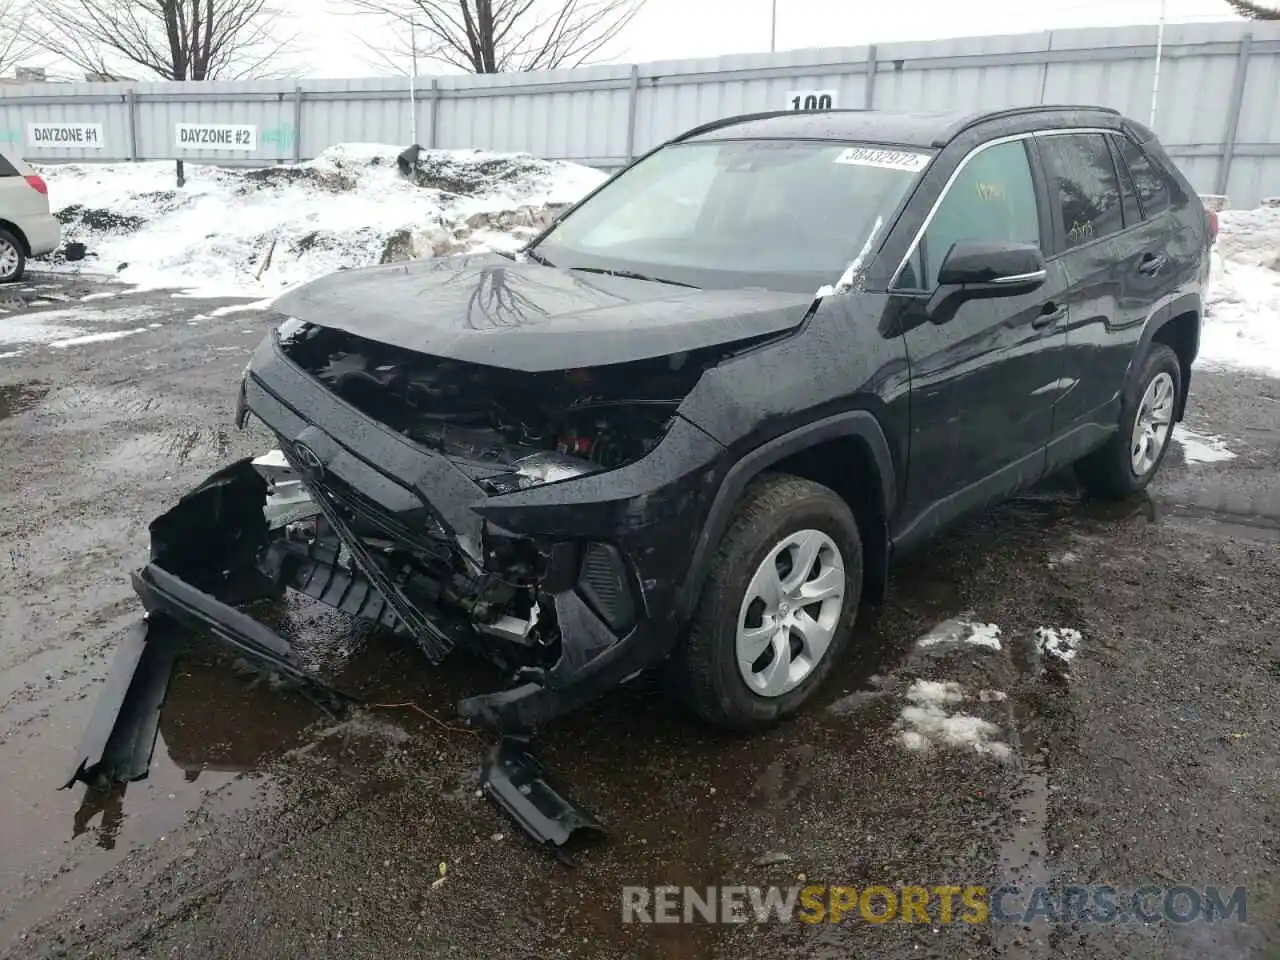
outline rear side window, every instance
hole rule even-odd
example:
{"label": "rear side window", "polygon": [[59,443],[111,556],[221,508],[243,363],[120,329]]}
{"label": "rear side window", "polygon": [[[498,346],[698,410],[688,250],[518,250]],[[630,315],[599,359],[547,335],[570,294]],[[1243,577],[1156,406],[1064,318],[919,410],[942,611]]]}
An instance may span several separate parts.
{"label": "rear side window", "polygon": [[1132,174],[1144,216],[1149,219],[1158,215],[1168,209],[1171,204],[1171,196],[1167,177],[1147,157],[1138,145],[1126,136],[1115,137],[1124,164]]}
{"label": "rear side window", "polygon": [[1039,140],[1051,180],[1056,185],[1067,249],[1110,236],[1123,228],[1121,190],[1111,153],[1104,134],[1066,134],[1044,136]]}
{"label": "rear side window", "polygon": [[19,175],[18,171],[15,167],[3,153],[0,153],[0,177],[10,177]]}
{"label": "rear side window", "polygon": [[[1131,174],[1126,164],[1121,160],[1116,159],[1116,165],[1121,187],[1124,225],[1128,227],[1138,224],[1142,219],[1135,185]],[[1113,151],[1113,160],[1118,157],[1120,148],[1115,136],[1110,137]]]}
{"label": "rear side window", "polygon": [[1024,141],[1019,140],[991,146],[971,156],[949,187],[924,234],[918,249],[899,280],[899,289],[934,289],[942,262],[953,245],[961,240],[1010,241],[1039,245],[1040,233],[1035,189]]}

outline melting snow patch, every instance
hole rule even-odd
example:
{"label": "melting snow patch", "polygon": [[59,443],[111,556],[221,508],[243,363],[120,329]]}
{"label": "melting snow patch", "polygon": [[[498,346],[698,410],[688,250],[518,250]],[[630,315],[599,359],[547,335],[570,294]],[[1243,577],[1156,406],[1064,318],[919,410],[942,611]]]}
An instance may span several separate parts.
{"label": "melting snow patch", "polygon": [[1183,447],[1185,460],[1188,464],[1217,462],[1233,459],[1236,455],[1226,447],[1224,442],[1220,437],[1200,435],[1193,432],[1180,425],[1174,427],[1172,439]]}
{"label": "melting snow patch", "polygon": [[963,690],[958,683],[916,680],[905,694],[911,704],[901,711],[899,740],[905,748],[919,752],[929,752],[935,745],[968,749],[977,753],[1005,759],[1012,753],[1009,746],[997,739],[1000,729],[997,725],[979,717],[961,713],[948,714],[944,708],[964,700]]}
{"label": "melting snow patch", "polygon": [[148,328],[142,327],[129,330],[112,331],[86,335],[58,341],[51,342],[49,346],[55,348],[63,348],[117,340],[136,334],[146,332]]}
{"label": "melting snow patch", "polygon": [[209,316],[216,318],[242,312],[266,310],[272,303],[274,298],[268,298],[245,304],[234,304],[221,307],[215,309],[210,312]]}
{"label": "melting snow patch", "polygon": [[1073,660],[1079,650],[1082,638],[1079,631],[1071,628],[1054,628],[1041,626],[1036,629],[1036,646],[1040,653],[1049,658],[1065,663]]}
{"label": "melting snow patch", "polygon": [[11,358],[18,357],[22,355],[22,351],[10,351],[6,352],[0,352],[0,359],[6,359]]}
{"label": "melting snow patch", "polygon": [[975,646],[997,651],[1001,650],[1000,631],[999,625],[976,622],[962,617],[945,620],[933,627],[917,641],[917,648],[927,648],[947,644],[954,644]]}

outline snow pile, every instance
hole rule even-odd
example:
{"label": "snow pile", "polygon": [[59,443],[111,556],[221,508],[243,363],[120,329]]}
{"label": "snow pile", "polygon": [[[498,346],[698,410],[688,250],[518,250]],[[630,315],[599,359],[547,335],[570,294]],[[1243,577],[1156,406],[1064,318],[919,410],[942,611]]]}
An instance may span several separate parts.
{"label": "snow pile", "polygon": [[1280,377],[1280,208],[1264,207],[1255,210],[1225,211],[1220,215],[1221,230],[1217,246],[1209,296],[1209,314],[1204,320],[1198,361],[1204,365],[1240,368]]}
{"label": "snow pile", "polygon": [[81,262],[53,262],[53,270],[116,274],[120,280],[151,288],[179,287],[198,295],[267,295],[339,269],[420,257],[514,247],[545,225],[556,212],[602,182],[604,173],[576,164],[476,150],[424,151],[412,181],[399,174],[396,162],[400,147],[374,144],[342,144],[329,149],[314,160],[297,165],[252,169],[235,169],[186,164],[186,186],[177,189],[173,162],[50,165],[39,170],[49,183],[51,207],[63,223],[64,240],[84,242],[90,256]]}

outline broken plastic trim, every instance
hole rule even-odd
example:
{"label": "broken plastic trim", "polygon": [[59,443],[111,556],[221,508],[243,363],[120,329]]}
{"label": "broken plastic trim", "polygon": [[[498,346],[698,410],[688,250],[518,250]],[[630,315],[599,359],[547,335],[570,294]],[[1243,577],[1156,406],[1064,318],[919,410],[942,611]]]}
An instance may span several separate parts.
{"label": "broken plastic trim", "polygon": [[607,831],[593,816],[570,803],[547,780],[544,769],[532,752],[530,738],[506,736],[489,753],[481,772],[481,790],[519,824],[524,831],[541,845],[561,848],[575,835],[583,833],[605,836]]}

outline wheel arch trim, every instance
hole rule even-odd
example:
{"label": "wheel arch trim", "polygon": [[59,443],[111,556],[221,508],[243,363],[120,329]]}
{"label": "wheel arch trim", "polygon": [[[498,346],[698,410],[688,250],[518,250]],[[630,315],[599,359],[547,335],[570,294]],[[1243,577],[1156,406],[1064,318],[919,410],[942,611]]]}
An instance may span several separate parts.
{"label": "wheel arch trim", "polygon": [[891,516],[896,502],[897,479],[888,441],[879,421],[873,413],[859,409],[842,412],[805,425],[759,445],[745,454],[730,467],[715,494],[697,539],[686,577],[677,595],[677,614],[681,622],[687,622],[692,616],[720,542],[729,525],[735,507],[749,484],[769,467],[820,443],[840,438],[857,438],[866,443],[877,466],[884,516]]}

